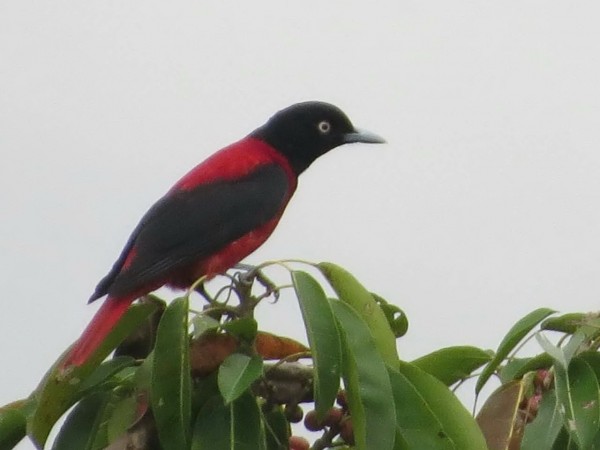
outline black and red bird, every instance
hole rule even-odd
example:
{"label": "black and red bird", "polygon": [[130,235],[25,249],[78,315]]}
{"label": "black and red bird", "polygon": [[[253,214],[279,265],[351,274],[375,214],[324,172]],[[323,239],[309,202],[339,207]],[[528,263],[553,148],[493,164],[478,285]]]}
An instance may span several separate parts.
{"label": "black and red bird", "polygon": [[187,288],[202,276],[211,277],[226,271],[260,246],[272,233],[296,188],[298,176],[320,156],[334,148],[347,143],[384,143],[383,138],[369,132],[357,130],[346,115],[338,107],[322,102],[303,102],[291,106],[278,112],[263,125],[241,140],[222,149],[194,168],[176,183],[141,219],[109,273],[100,281],[91,297],[90,302],[107,295],[103,304],[64,361],[62,366],[81,365],[90,357],[134,300],[164,285],[176,288]]}

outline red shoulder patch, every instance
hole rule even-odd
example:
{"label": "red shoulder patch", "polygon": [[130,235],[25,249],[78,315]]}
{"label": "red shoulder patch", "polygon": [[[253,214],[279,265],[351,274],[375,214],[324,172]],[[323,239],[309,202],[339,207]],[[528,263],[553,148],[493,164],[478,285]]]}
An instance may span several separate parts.
{"label": "red shoulder patch", "polygon": [[219,180],[230,180],[245,176],[261,165],[274,163],[283,167],[289,180],[292,193],[296,186],[297,178],[286,158],[266,143],[253,137],[247,137],[220,150],[196,166],[178,181],[169,192],[193,189],[199,185]]}

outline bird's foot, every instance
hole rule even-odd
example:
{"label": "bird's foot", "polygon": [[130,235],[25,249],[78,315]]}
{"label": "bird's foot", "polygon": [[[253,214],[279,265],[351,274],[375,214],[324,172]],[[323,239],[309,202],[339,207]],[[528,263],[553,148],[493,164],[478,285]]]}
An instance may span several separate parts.
{"label": "bird's foot", "polygon": [[265,293],[259,297],[260,299],[272,296],[276,302],[280,296],[279,288],[269,277],[268,278],[259,267],[247,264],[240,263],[235,266],[236,269],[240,270],[239,275],[239,279],[242,285],[249,289],[253,284],[255,280],[265,289]]}

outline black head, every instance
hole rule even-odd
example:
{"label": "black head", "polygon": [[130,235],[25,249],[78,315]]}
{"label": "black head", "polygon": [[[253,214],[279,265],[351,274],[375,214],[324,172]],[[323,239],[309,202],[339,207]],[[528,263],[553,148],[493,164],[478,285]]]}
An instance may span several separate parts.
{"label": "black head", "polygon": [[254,131],[251,135],[264,141],[276,149],[287,158],[296,174],[302,173],[313,161],[330,150],[343,144],[359,142],[368,143],[385,143],[383,139],[373,133],[357,130],[346,115],[336,106],[322,102],[311,101],[295,104],[280,111],[270,118],[266,124]]}

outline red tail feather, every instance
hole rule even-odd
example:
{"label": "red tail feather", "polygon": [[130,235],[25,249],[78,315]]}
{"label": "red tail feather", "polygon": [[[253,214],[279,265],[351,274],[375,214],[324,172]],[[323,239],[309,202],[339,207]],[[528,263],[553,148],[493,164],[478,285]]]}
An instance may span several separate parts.
{"label": "red tail feather", "polygon": [[80,366],[85,363],[96,350],[126,311],[134,298],[114,298],[108,297],[102,304],[100,308],[93,318],[62,364],[63,368],[71,365]]}

